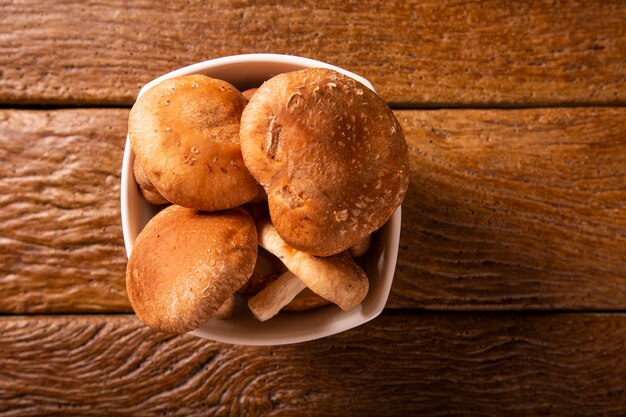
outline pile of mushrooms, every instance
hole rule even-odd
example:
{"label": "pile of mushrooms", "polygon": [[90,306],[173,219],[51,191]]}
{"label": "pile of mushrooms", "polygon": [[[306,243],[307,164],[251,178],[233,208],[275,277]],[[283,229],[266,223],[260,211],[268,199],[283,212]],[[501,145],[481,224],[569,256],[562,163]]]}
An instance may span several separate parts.
{"label": "pile of mushrooms", "polygon": [[180,333],[195,329],[213,317],[226,318],[233,314],[236,294],[246,300],[250,311],[262,322],[282,311],[301,311],[332,303],[347,311],[361,303],[370,287],[364,270],[353,260],[367,252],[373,232],[387,222],[404,197],[408,184],[408,163],[407,146],[399,124],[389,107],[373,92],[350,77],[328,69],[315,68],[276,75],[257,89],[240,92],[227,82],[202,75],[191,75],[168,79],[147,90],[134,105],[129,116],[129,135],[135,158],[133,172],[143,197],[155,205],[169,204],[150,220],[138,237],[128,263],[126,278],[129,300],[138,317],[148,325],[163,332]]}

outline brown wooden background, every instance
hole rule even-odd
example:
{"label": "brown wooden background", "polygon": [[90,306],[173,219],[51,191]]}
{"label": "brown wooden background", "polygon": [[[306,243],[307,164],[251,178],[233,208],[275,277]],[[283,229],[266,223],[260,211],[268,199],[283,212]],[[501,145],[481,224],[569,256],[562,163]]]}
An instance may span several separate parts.
{"label": "brown wooden background", "polygon": [[[626,3],[622,1],[474,1],[344,1],[244,2],[54,1],[0,1],[0,362],[0,416],[49,415],[326,415],[408,416],[413,415],[626,415]],[[403,209],[403,230],[398,267],[388,308],[378,319],[357,329],[319,341],[292,346],[259,348],[224,345],[192,337],[160,335],[144,327],[132,314],[124,290],[125,263],[118,201],[121,163],[128,111],[141,84],[171,69],[215,57],[252,52],[288,53],[323,60],[359,73],[371,80],[396,112],[410,146],[411,184]]]}

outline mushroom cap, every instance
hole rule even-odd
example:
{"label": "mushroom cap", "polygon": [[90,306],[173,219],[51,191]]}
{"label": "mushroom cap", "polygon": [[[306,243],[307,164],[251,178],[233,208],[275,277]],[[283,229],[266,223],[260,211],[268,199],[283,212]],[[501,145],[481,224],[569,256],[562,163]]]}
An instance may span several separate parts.
{"label": "mushroom cap", "polygon": [[140,192],[145,199],[149,202],[156,205],[161,205],[169,203],[156,189],[152,183],[148,179],[143,169],[138,163],[136,158],[133,164],[133,171],[135,180],[139,187]]}
{"label": "mushroom cap", "polygon": [[254,94],[258,88],[252,88],[242,91],[242,95],[249,101]]}
{"label": "mushroom cap", "polygon": [[234,209],[217,213],[206,213],[173,205],[166,208],[152,218],[137,238],[127,266],[126,283],[129,300],[138,317],[149,326],[161,331],[171,333],[181,333],[195,329],[212,317],[234,292],[246,282],[252,273],[256,262],[258,242],[255,225],[250,215],[244,209]]}
{"label": "mushroom cap", "polygon": [[201,210],[215,211],[236,207],[253,199],[259,193],[259,186],[244,165],[239,142],[239,125],[242,111],[246,104],[244,97],[229,83],[202,75],[189,75],[165,80],[148,90],[137,100],[130,113],[129,120],[129,134],[132,148],[138,161],[149,180],[163,197],[174,204]]}
{"label": "mushroom cap", "polygon": [[242,115],[240,135],[243,158],[248,169],[267,192],[271,219],[281,237],[293,248],[318,256],[329,256],[346,250],[383,225],[402,202],[408,186],[409,175],[407,146],[400,126],[392,111],[375,93],[350,77],[328,69],[315,68],[277,75],[263,84],[251,98]]}

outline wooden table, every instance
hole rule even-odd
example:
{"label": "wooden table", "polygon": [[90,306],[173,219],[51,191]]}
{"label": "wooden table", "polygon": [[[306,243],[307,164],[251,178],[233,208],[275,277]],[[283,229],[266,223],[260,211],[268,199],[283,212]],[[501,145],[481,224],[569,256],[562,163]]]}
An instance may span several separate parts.
{"label": "wooden table", "polygon": [[[1,1],[0,34],[0,416],[51,415],[358,415],[365,416],[456,415],[626,415],[626,3],[622,1],[574,2],[437,1],[323,2],[175,2]],[[157,334],[133,316],[125,294],[125,264],[118,200],[121,164],[128,112],[141,85],[168,70],[215,57],[252,52],[287,53],[315,58],[347,68],[371,80],[399,118],[410,149],[411,185],[403,207],[402,243],[393,289],[386,311],[375,321],[343,334],[300,345],[258,348],[226,345],[192,337]]]}

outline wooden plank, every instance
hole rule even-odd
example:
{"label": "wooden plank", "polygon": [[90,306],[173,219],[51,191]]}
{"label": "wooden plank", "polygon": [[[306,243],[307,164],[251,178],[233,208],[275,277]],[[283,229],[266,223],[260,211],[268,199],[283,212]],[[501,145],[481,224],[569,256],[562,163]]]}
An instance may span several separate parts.
{"label": "wooden plank", "polygon": [[327,415],[397,416],[402,415],[467,415],[475,416],[528,415],[586,415],[620,416],[626,414],[626,315],[563,314],[521,315],[499,314],[427,314],[387,313],[373,322],[343,334],[304,344],[274,347],[250,347],[225,345],[194,337],[158,334],[141,325],[133,316],[3,317],[0,321],[0,416],[62,415],[237,415],[298,416]]}
{"label": "wooden plank", "polygon": [[121,160],[125,138],[125,122],[128,110],[101,109],[51,111],[0,111],[0,253],[0,312],[107,311],[130,311],[125,291],[124,274],[126,262],[120,225],[119,191]]}
{"label": "wooden plank", "polygon": [[[572,109],[398,111],[411,153],[411,184],[403,209],[403,231],[397,272],[388,307],[435,309],[626,309],[626,183],[626,108],[578,108]],[[127,110],[93,109],[54,111],[0,111],[0,292],[0,312],[15,313],[130,311],[124,292],[125,255],[123,250],[118,202],[119,180]]]}
{"label": "wooden plank", "polygon": [[164,3],[145,0],[129,2],[8,1],[2,0],[0,22],[0,103],[130,104],[141,85],[161,74],[182,66],[212,58],[234,54],[263,52],[284,53],[320,59],[359,73],[372,81],[386,100],[397,106],[507,106],[581,103],[626,104],[626,74],[624,70],[626,51],[626,3],[618,0],[596,2],[562,1],[505,2],[498,0],[441,2],[436,0],[345,2],[341,0],[272,4],[250,1],[233,2],[224,0],[211,3],[177,0]]}
{"label": "wooden plank", "polygon": [[626,132],[626,108],[577,108],[573,109],[404,111],[397,113],[411,150],[411,181],[403,209],[402,244],[394,291],[396,304],[429,308],[480,309],[623,309],[626,305]]}

